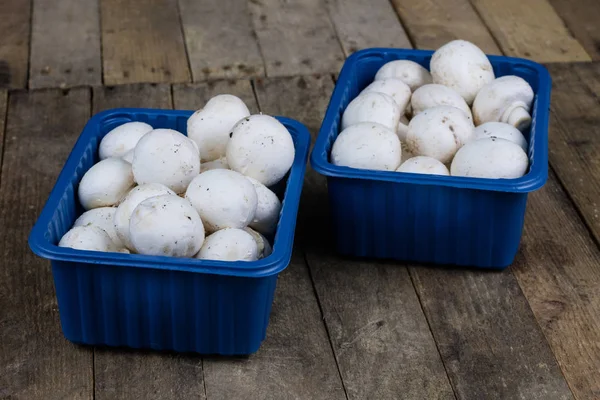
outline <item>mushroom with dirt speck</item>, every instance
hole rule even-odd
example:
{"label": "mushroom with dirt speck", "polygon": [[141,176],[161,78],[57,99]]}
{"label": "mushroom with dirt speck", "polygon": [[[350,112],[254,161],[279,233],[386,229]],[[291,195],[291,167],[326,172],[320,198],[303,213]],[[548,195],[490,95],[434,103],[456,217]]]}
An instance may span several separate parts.
{"label": "mushroom with dirt speck", "polygon": [[364,122],[371,122],[380,124],[390,129],[395,131],[402,114],[400,108],[391,96],[383,93],[375,92],[369,92],[360,95],[350,102],[344,111],[341,122],[341,129],[343,130],[352,125]]}
{"label": "mushroom with dirt speck", "polygon": [[251,228],[247,227],[243,229],[252,235],[256,242],[258,246],[258,258],[261,259],[267,257],[271,254],[273,250],[271,245],[265,236]]}
{"label": "mushroom with dirt speck", "polygon": [[81,226],[96,226],[104,230],[109,236],[117,248],[123,248],[124,244],[118,235],[113,221],[117,208],[113,207],[99,207],[85,212],[79,217],[78,217],[72,227]]}
{"label": "mushroom with dirt speck", "polygon": [[380,80],[393,78],[401,80],[408,85],[413,92],[421,86],[432,82],[432,77],[429,71],[419,64],[410,60],[394,60],[396,61],[391,61],[383,65],[377,72],[375,76],[375,80]]}
{"label": "mushroom with dirt speck", "polygon": [[232,228],[226,228],[215,232],[207,237],[203,246],[195,257],[199,259],[229,261],[254,261],[258,259],[259,255],[257,242],[251,234],[242,229]]}
{"label": "mushroom with dirt speck", "polygon": [[446,86],[438,84],[429,84],[421,87],[414,92],[411,98],[413,117],[430,108],[442,105],[452,106],[461,110],[465,113],[470,120],[472,120],[472,116],[470,108],[460,94],[454,90]]}
{"label": "mushroom with dirt speck", "polygon": [[106,231],[97,226],[89,225],[83,226],[76,226],[69,230],[61,239],[58,244],[59,247],[66,247],[81,250],[108,252],[116,252],[119,250]]}
{"label": "mushroom with dirt speck", "polygon": [[113,129],[103,137],[99,145],[99,158],[102,160],[111,157],[124,157],[129,151],[133,150],[140,139],[147,133],[154,129],[149,124],[135,121],[123,124]]}
{"label": "mushroom with dirt speck", "polygon": [[448,170],[446,166],[436,159],[431,157],[423,156],[417,156],[404,161],[396,171],[399,172],[411,173],[424,174],[439,175],[446,176],[450,175]]}
{"label": "mushroom with dirt speck", "polygon": [[201,163],[200,168],[200,173],[210,170],[215,169],[229,169],[229,166],[225,157],[220,158],[212,161],[206,162]]}
{"label": "mushroom with dirt speck", "polygon": [[510,124],[499,122],[487,122],[474,128],[474,136],[475,140],[488,137],[495,137],[508,140],[517,144],[527,153],[528,145],[527,141],[521,132],[516,128]]}
{"label": "mushroom with dirt speck", "polygon": [[118,203],[130,189],[134,184],[134,177],[132,171],[132,165],[125,161],[119,158],[107,158],[93,165],[84,175],[79,184],[78,191],[79,201],[85,210],[101,207],[112,206]]}
{"label": "mushroom with dirt speck", "polygon": [[254,186],[257,194],[257,206],[254,218],[250,223],[249,226],[261,233],[268,235],[274,233],[279,220],[279,216],[282,206],[280,201],[276,194],[267,187],[253,178],[247,177]]}
{"label": "mushroom with dirt speck", "polygon": [[359,93],[362,94],[373,92],[382,93],[390,96],[397,104],[400,110],[400,114],[403,115],[407,112],[407,107],[410,107],[411,94],[411,90],[409,86],[401,80],[397,79],[383,79],[374,81]]}

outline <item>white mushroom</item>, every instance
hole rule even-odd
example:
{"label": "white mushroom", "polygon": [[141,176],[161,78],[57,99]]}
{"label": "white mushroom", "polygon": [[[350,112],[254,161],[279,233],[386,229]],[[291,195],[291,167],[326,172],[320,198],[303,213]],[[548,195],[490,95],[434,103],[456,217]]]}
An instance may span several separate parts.
{"label": "white mushroom", "polygon": [[373,92],[369,92],[360,95],[351,101],[346,108],[343,114],[341,122],[341,129],[343,130],[350,126],[363,122],[372,122],[380,124],[394,131],[396,130],[400,118],[402,114],[400,107],[396,103],[391,96],[383,93]]}
{"label": "white mushroom", "polygon": [[95,226],[104,230],[109,236],[117,248],[123,248],[124,244],[119,237],[115,228],[114,222],[114,218],[117,208],[113,207],[100,207],[84,212],[75,222],[73,226]]}
{"label": "white mushroom", "polygon": [[458,176],[488,178],[501,178],[508,179],[521,177],[528,171],[528,159],[527,155],[520,146],[508,140],[493,137],[476,140],[471,142],[462,147],[456,154],[451,165],[451,175]]}
{"label": "white mushroom", "polygon": [[123,244],[130,250],[135,250],[133,245],[131,242],[129,228],[131,216],[135,208],[143,201],[151,197],[163,195],[176,195],[170,188],[158,183],[148,183],[133,188],[125,197],[116,209],[114,214],[113,223],[117,234]]}
{"label": "white mushroom", "polygon": [[534,96],[531,86],[523,79],[519,77],[510,75],[512,76],[504,76],[496,79],[482,88],[477,95],[473,104],[473,112],[474,120],[476,125],[494,121],[507,123],[515,127],[521,131],[528,129],[531,123],[531,118],[530,111]]}
{"label": "white mushroom", "polygon": [[199,251],[205,239],[205,233],[202,221],[197,212],[187,200],[180,197],[168,194],[148,198],[140,203],[134,210],[130,222],[130,239],[136,251],[141,254],[160,256],[191,257]]}
{"label": "white mushroom", "polygon": [[244,228],[244,230],[252,235],[256,242],[258,246],[258,257],[259,259],[267,257],[272,253],[272,247],[268,240],[267,240],[265,236],[249,227]]}
{"label": "white mushroom", "polygon": [[131,164],[133,162],[134,150],[136,149],[131,149],[121,157],[124,161],[126,161]]}
{"label": "white mushroom", "polygon": [[232,261],[254,261],[258,259],[258,245],[252,235],[242,229],[230,228],[225,228],[212,234],[207,237],[202,247],[194,258],[211,260]]}
{"label": "white mushroom", "polygon": [[185,196],[199,213],[208,232],[213,232],[225,228],[245,228],[254,218],[258,204],[257,193],[253,184],[244,176],[237,172],[223,169],[213,169],[199,175],[190,183]]}
{"label": "white mushroom", "polygon": [[436,106],[445,105],[455,107],[461,110],[472,120],[471,110],[463,98],[454,90],[446,86],[438,84],[429,84],[421,87],[414,92],[411,98],[412,110],[414,116],[428,109]]}
{"label": "white mushroom", "polygon": [[396,60],[384,64],[377,72],[375,76],[375,80],[390,79],[390,78],[399,79],[408,85],[413,92],[421,86],[432,82],[432,77],[428,70],[419,64],[413,61],[407,60]]}
{"label": "white mushroom", "polygon": [[59,242],[58,246],[82,250],[109,252],[117,252],[118,248],[111,239],[107,232],[96,226],[89,225],[85,226],[75,226],[64,235]]}
{"label": "white mushroom", "polygon": [[85,210],[89,210],[94,208],[110,206],[117,204],[134,184],[134,182],[131,164],[119,158],[107,158],[93,165],[84,175],[79,184],[78,191],[79,201]]}
{"label": "white mushroom", "polygon": [[408,132],[408,126],[409,122],[408,118],[404,115],[400,117],[396,131],[396,132],[398,136],[402,143],[405,143],[406,139],[406,136]]}
{"label": "white mushroom", "polygon": [[424,156],[416,156],[405,161],[401,165],[397,170],[397,172],[424,174],[441,175],[448,176],[449,172],[445,165],[439,161],[433,158]]}
{"label": "white mushroom", "polygon": [[257,194],[257,206],[254,218],[250,223],[249,226],[264,234],[271,234],[275,231],[279,218],[280,211],[282,206],[280,201],[276,194],[264,185],[253,178],[247,177],[254,186]]}
{"label": "white mushroom", "polygon": [[521,132],[516,128],[510,124],[499,122],[488,122],[478,126],[474,130],[474,139],[479,139],[489,137],[495,137],[508,140],[517,144],[527,153],[528,145],[527,141]]}
{"label": "white mushroom", "polygon": [[233,128],[226,154],[227,161],[231,169],[253,178],[267,186],[271,186],[279,181],[287,174],[293,163],[295,155],[294,142],[288,130],[276,119],[267,115],[257,114],[243,119]]}
{"label": "white mushroom", "polygon": [[223,157],[212,161],[206,162],[201,163],[200,168],[200,173],[213,169],[229,169],[229,166],[225,157]]}
{"label": "white mushroom", "polygon": [[135,180],[138,184],[153,183],[160,183],[168,187],[177,193],[183,193],[191,180],[199,174],[200,160],[197,150],[192,141],[177,131],[168,129],[156,129],[146,134],[140,141],[135,148],[132,166]]}
{"label": "white mushroom", "polygon": [[99,145],[99,158],[102,160],[111,157],[115,157],[119,158],[124,156],[128,152],[134,148],[142,136],[154,129],[149,124],[141,122],[128,122],[113,129],[104,136]]}
{"label": "white mushroom", "polygon": [[474,128],[472,123],[464,112],[454,107],[448,106],[437,106],[426,110],[417,115],[410,121],[407,136],[406,144],[411,152],[416,155],[420,155],[432,157],[444,163],[446,163],[450,161],[458,149],[473,138],[473,132]]}
{"label": "white mushroom", "polygon": [[493,80],[495,76],[492,66],[484,52],[475,45],[467,41],[461,40],[454,40],[439,48],[433,55],[430,64],[430,68],[434,83],[447,86],[459,93],[464,99],[468,105],[472,104],[475,97],[481,88]]}
{"label": "white mushroom", "polygon": [[396,103],[400,109],[400,113],[404,114],[407,108],[410,104],[411,94],[411,90],[409,86],[400,79],[384,79],[380,80],[375,80],[363,90],[360,94],[375,92],[389,95]]}
{"label": "white mushroom", "polygon": [[221,94],[210,99],[203,108],[195,112],[187,121],[187,136],[199,145],[201,159],[205,161],[211,161],[219,158],[225,155],[231,132],[235,124],[243,118],[250,115],[250,111],[241,99],[235,96],[228,94]]}
{"label": "white mushroom", "polygon": [[333,145],[331,153],[331,161],[334,165],[351,167],[362,169],[394,171],[400,165],[401,159],[401,144],[396,133],[384,126],[376,123],[365,122],[350,126],[342,131],[336,139]]}

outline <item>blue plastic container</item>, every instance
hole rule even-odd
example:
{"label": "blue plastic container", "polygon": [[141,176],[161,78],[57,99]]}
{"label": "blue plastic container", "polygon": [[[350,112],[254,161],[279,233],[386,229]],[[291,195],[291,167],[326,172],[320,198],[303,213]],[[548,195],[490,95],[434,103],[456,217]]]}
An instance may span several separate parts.
{"label": "blue plastic container", "polygon": [[94,252],[58,247],[57,243],[83,211],[77,198],[77,186],[86,171],[98,160],[97,151],[101,138],[116,126],[132,121],[143,121],[157,128],[171,128],[186,134],[186,122],[192,111],[137,109],[114,109],[97,114],[90,119],[72,151],[29,238],[30,247],[38,255],[51,261],[62,328],[67,339],[80,344],[119,346],[211,354],[238,355],[256,352],[265,337],[278,274],[288,266],[291,257],[296,219],[310,142],[310,134],[302,124],[290,119],[277,117],[291,133],[295,146],[296,154],[283,191],[283,205],[270,256],[254,262],[228,262],[129,254]]}
{"label": "blue plastic container", "polygon": [[311,166],[321,174],[327,176],[330,205],[338,252],[345,255],[395,259],[399,260],[493,268],[504,268],[511,264],[518,249],[521,237],[528,193],[542,187],[547,180],[548,158],[548,128],[551,82],[550,76],[544,67],[528,60],[489,55],[496,76],[515,75],[522,77],[531,85],[535,93],[532,128],[525,135],[529,143],[530,170],[525,176],[515,179],[490,179],[440,176],[365,170],[336,166],[329,162],[329,153],[338,134],[341,117],[348,104],[372,81],[378,69],[389,61],[400,59],[413,60],[428,69],[433,51],[376,48],[356,52],[346,60],[339,77],[311,156]]}

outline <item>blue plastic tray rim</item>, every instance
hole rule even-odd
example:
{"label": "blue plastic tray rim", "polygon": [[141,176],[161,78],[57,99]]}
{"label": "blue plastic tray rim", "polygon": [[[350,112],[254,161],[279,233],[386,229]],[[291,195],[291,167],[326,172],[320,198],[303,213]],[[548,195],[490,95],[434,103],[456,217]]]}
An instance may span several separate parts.
{"label": "blue plastic tray rim", "polygon": [[[80,250],[60,247],[50,242],[45,236],[53,215],[69,185],[73,173],[78,165],[89,142],[94,136],[94,127],[105,118],[114,114],[114,118],[123,118],[125,122],[132,120],[125,114],[134,113],[146,113],[150,111],[159,111],[164,114],[188,117],[195,111],[191,110],[158,110],[143,108],[118,108],[99,112],[90,118],[76,142],[57,179],[55,184],[28,238],[29,247],[37,255],[45,259],[82,263],[181,271],[253,278],[259,278],[277,274],[287,267],[290,262],[294,237],[294,229],[277,229],[272,254],[260,260],[249,262],[231,262],[162,256],[100,252]],[[289,174],[279,223],[279,227],[294,227],[297,215],[310,143],[310,134],[304,125],[290,118],[275,116],[281,123],[297,132],[297,137],[294,160]]]}
{"label": "blue plastic tray rim", "polygon": [[[339,111],[336,107],[340,103],[347,85],[355,71],[357,63],[362,57],[381,57],[385,54],[390,53],[398,56],[397,60],[412,57],[425,57],[430,56],[435,52],[431,50],[399,49],[391,48],[370,48],[358,51],[348,57],[341,70],[310,158],[311,165],[318,173],[330,177],[357,179],[428,185],[444,186],[494,191],[527,193],[538,189],[545,184],[548,174],[548,145],[547,140],[536,140],[534,144],[534,160],[527,174],[522,177],[514,179],[492,179],[418,174],[390,171],[379,171],[359,169],[335,165],[329,162],[329,153],[328,148],[329,130],[333,125]],[[487,55],[493,65],[505,62],[521,64],[535,70],[539,77],[539,81],[545,84],[539,85],[534,102],[534,109],[537,115],[541,115],[543,110],[550,110],[551,77],[547,69],[541,64],[525,59],[505,56]],[[543,132],[548,130],[548,118],[537,119],[535,132]]]}

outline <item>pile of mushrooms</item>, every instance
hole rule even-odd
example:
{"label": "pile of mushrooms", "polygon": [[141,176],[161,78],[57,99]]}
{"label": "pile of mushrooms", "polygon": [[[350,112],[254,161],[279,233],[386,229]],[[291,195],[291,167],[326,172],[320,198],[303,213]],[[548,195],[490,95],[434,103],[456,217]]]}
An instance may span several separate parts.
{"label": "pile of mushrooms", "polygon": [[332,147],[330,162],[336,165],[362,169],[500,179],[518,178],[524,175],[529,168],[528,144],[523,134],[531,125],[531,109],[534,97],[533,90],[525,80],[517,76],[504,76],[496,78],[488,58],[476,45],[463,40],[454,40],[439,48],[432,56],[429,71],[415,61],[399,60],[386,63],[377,72],[373,81],[349,103],[342,116],[341,130]]}
{"label": "pile of mushrooms", "polygon": [[288,130],[275,118],[262,114],[252,115],[242,100],[233,95],[223,94],[211,98],[203,108],[195,112],[187,121],[187,136],[172,129],[155,129],[144,122],[129,122],[115,128],[105,135],[99,145],[99,161],[88,170],[79,183],[78,192],[79,202],[86,211],[76,220],[73,227],[60,239],[59,246],[83,250],[131,253],[228,261],[253,261],[271,255],[272,247],[267,237],[274,237],[282,205],[277,195],[269,188],[282,180],[291,168],[295,155],[294,143]]}

